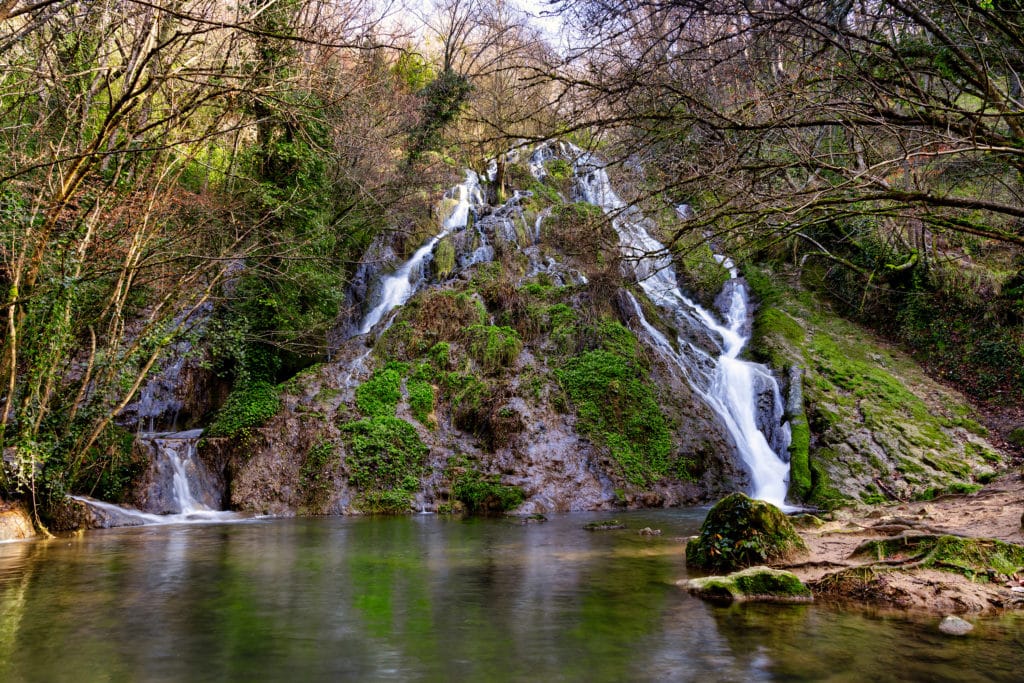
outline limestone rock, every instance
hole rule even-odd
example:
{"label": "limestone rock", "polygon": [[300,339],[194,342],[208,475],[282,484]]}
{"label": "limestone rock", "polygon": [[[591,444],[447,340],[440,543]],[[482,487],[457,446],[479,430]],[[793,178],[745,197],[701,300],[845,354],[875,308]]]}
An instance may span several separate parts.
{"label": "limestone rock", "polygon": [[939,631],[948,635],[963,636],[970,632],[975,627],[969,622],[954,615],[948,615],[940,623],[938,627]]}
{"label": "limestone rock", "polygon": [[11,506],[4,509],[0,507],[0,542],[30,538],[36,535],[30,516],[21,506]]}
{"label": "limestone rock", "polygon": [[765,502],[751,499],[741,493],[734,493],[719,501],[710,511],[701,528],[699,536],[686,546],[686,562],[688,567],[710,571],[731,571],[764,563],[787,560],[805,551],[806,546],[786,516],[777,507]]}
{"label": "limestone rock", "polygon": [[705,599],[731,601],[794,602],[812,602],[813,598],[811,591],[792,573],[763,566],[755,566],[724,576],[713,576],[688,580],[686,589],[691,593]]}

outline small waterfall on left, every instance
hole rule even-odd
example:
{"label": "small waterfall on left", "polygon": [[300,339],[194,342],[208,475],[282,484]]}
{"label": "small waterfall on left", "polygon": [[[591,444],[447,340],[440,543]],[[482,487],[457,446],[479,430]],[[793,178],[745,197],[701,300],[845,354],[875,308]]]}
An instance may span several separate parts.
{"label": "small waterfall on left", "polygon": [[241,518],[238,513],[220,510],[221,488],[216,477],[197,456],[197,446],[202,434],[201,428],[182,432],[139,433],[136,446],[150,451],[151,464],[146,483],[138,495],[139,505],[147,511],[104,502],[83,496],[69,496],[86,505],[94,515],[93,526],[106,527],[227,521]]}

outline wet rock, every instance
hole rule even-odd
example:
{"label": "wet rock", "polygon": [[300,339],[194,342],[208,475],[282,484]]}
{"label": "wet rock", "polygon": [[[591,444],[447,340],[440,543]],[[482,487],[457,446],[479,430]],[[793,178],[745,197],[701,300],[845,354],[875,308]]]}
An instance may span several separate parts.
{"label": "wet rock", "polygon": [[19,505],[7,504],[0,501],[0,542],[30,538],[35,536],[35,530],[30,516],[26,510]]}
{"label": "wet rock", "polygon": [[686,588],[690,593],[702,598],[714,601],[741,602],[746,601],[802,603],[814,601],[811,591],[792,573],[763,566],[755,566],[724,576],[715,576],[693,579],[686,582]]}
{"label": "wet rock", "polygon": [[790,559],[806,550],[806,546],[787,517],[776,507],[763,501],[753,500],[741,493],[734,493],[718,502],[710,511],[702,526],[697,540],[686,545],[686,563],[688,567],[711,571],[731,571],[768,562],[776,562]]}
{"label": "wet rock", "polygon": [[938,627],[939,631],[947,635],[962,636],[973,630],[974,626],[969,622],[963,619],[953,615],[948,615],[940,623]]}
{"label": "wet rock", "polygon": [[591,522],[585,525],[583,528],[589,531],[605,531],[610,530],[625,529],[626,525],[617,520],[607,520]]}
{"label": "wet rock", "polygon": [[658,536],[662,534],[662,531],[659,529],[653,529],[650,527],[646,527],[641,529],[638,533],[643,536]]}
{"label": "wet rock", "polygon": [[537,513],[523,516],[518,519],[520,525],[537,524],[548,522],[548,518],[545,515]]}
{"label": "wet rock", "polygon": [[51,531],[74,531],[82,529],[101,529],[142,525],[146,522],[136,513],[84,497],[74,498],[67,497],[52,509],[50,514],[49,527]]}

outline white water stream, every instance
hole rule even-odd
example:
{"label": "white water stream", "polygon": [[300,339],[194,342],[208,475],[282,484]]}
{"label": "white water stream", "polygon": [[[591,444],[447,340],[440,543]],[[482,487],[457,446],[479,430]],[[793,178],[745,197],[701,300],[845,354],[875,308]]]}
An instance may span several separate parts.
{"label": "white water stream", "polygon": [[192,489],[189,472],[201,466],[196,459],[196,447],[203,430],[198,429],[183,432],[140,434],[138,439],[151,441],[155,449],[159,467],[157,471],[170,469],[171,475],[170,489],[174,506],[179,512],[168,514],[154,514],[81,496],[69,496],[97,510],[110,522],[110,526],[128,526],[227,521],[241,519],[240,515],[234,512],[215,510],[198,500]]}
{"label": "white water stream", "polygon": [[[693,387],[723,421],[751,475],[752,496],[785,509],[789,467],[785,458],[790,440],[789,424],[782,424],[783,403],[778,384],[765,366],[741,360],[738,356],[748,341],[751,314],[747,289],[730,259],[716,256],[731,276],[723,292],[727,300],[722,323],[715,315],[684,295],[678,285],[671,257],[666,247],[651,236],[646,227],[646,221],[637,208],[627,206],[612,188],[603,166],[581,150],[573,150],[577,156],[575,165],[580,194],[584,200],[600,207],[611,217],[626,261],[634,270],[640,287],[653,303],[684,325],[707,331],[719,347],[715,358],[680,335],[675,346],[647,320],[638,302],[630,295],[636,314],[650,345],[665,359],[677,366]],[[770,414],[763,414],[758,400],[766,391],[771,397]],[[772,444],[763,430],[767,425],[773,434]]]}
{"label": "white water stream", "polygon": [[483,204],[483,198],[478,176],[471,170],[467,170],[465,180],[450,191],[455,202],[450,213],[442,222],[442,230],[429,240],[392,274],[381,279],[379,301],[365,317],[359,327],[357,334],[366,334],[386,315],[394,309],[406,303],[417,290],[424,279],[423,267],[437,243],[452,231],[467,227],[472,206]]}

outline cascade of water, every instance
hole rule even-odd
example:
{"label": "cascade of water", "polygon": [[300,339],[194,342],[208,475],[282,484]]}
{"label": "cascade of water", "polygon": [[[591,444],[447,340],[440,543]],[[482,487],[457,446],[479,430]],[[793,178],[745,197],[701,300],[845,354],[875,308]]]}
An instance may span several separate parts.
{"label": "cascade of water", "polygon": [[128,526],[196,522],[225,521],[241,518],[237,513],[212,509],[211,504],[220,496],[204,467],[196,459],[196,447],[203,430],[196,430],[182,432],[139,435],[139,439],[151,444],[154,451],[154,481],[146,491],[147,501],[145,507],[161,511],[171,510],[166,515],[147,512],[79,496],[70,496],[88,505],[102,521],[104,526]]}
{"label": "cascade of water", "polygon": [[[716,257],[731,274],[722,295],[726,303],[723,324],[709,311],[684,295],[678,286],[672,260],[667,248],[651,236],[647,229],[647,222],[637,208],[629,206],[614,192],[604,168],[586,153],[574,149],[576,156],[576,177],[581,198],[602,208],[612,219],[612,225],[619,236],[621,251],[635,273],[641,289],[659,307],[678,321],[707,331],[718,346],[718,356],[714,357],[681,336],[677,341],[678,349],[646,319],[637,301],[630,295],[638,319],[649,344],[663,357],[678,367],[696,391],[723,421],[751,475],[753,496],[784,508],[789,468],[785,458],[790,438],[788,423],[782,426],[783,404],[778,384],[766,367],[739,359],[739,354],[749,340],[750,306],[746,287],[732,261],[724,257]],[[766,393],[771,396],[771,414],[763,415],[757,399]]]}
{"label": "cascade of water", "polygon": [[478,177],[473,171],[467,170],[465,181],[454,188],[450,199],[454,199],[455,203],[449,214],[442,222],[442,230],[429,240],[392,274],[383,278],[380,283],[380,300],[366,316],[359,327],[357,334],[366,334],[388,313],[395,308],[404,304],[415,292],[423,280],[423,266],[439,241],[452,231],[463,228],[468,224],[472,207],[484,203]]}

